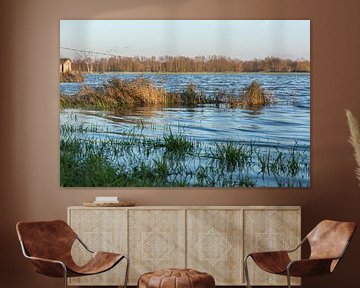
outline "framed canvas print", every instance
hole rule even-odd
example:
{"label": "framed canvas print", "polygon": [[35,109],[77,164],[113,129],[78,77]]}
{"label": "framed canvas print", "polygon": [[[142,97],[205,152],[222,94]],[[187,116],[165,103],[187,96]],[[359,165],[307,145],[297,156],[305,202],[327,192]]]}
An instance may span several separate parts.
{"label": "framed canvas print", "polygon": [[310,20],[89,20],[60,20],[60,184],[64,187],[310,187]]}

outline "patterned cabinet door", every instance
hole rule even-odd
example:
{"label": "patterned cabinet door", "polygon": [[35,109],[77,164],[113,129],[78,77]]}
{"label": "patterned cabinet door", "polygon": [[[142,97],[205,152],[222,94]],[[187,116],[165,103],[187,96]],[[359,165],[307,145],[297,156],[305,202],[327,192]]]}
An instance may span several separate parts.
{"label": "patterned cabinet door", "polygon": [[217,285],[238,285],[242,283],[242,262],[243,257],[242,248],[242,241],[243,237],[242,226],[242,210],[223,210],[219,209],[213,210],[205,209],[207,210],[187,210],[187,267],[197,270],[207,272],[213,275]]}
{"label": "patterned cabinet door", "polygon": [[185,268],[185,210],[147,209],[135,210],[129,210],[129,254],[131,261],[129,280],[130,284],[136,285],[138,279],[141,274],[151,271],[168,268]]}
{"label": "patterned cabinet door", "polygon": [[[127,253],[127,214],[126,209],[107,209],[102,208],[98,209],[70,209],[68,216],[69,224],[89,248],[94,251],[102,251],[120,253]],[[116,266],[107,272],[91,276],[69,278],[69,285],[94,285],[98,286],[109,285],[122,285],[124,280],[126,261],[122,261]],[[71,252],[76,263],[85,264],[89,258],[89,253],[76,241]]]}
{"label": "patterned cabinet door", "polygon": [[[248,253],[266,251],[283,250],[295,248],[301,242],[300,220],[301,222],[300,209],[275,209],[277,210],[268,209],[250,210],[244,210],[244,245],[244,254],[247,255]],[[258,268],[252,259],[248,259],[250,282],[253,285],[286,285],[286,276],[281,276],[267,273]],[[301,254],[300,248],[297,252],[291,254],[291,258],[300,260]],[[292,278],[292,284],[296,285],[300,285],[301,283],[299,278]]]}

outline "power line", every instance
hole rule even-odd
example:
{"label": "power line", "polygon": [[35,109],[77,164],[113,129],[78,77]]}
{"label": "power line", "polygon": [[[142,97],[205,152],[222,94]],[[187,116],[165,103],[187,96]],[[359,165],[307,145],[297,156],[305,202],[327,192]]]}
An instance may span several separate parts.
{"label": "power line", "polygon": [[100,52],[96,52],[88,50],[76,49],[77,48],[64,47],[60,47],[60,49],[68,50],[82,53],[87,53],[91,54],[102,55],[116,57],[121,57],[120,55],[116,55],[108,53]]}

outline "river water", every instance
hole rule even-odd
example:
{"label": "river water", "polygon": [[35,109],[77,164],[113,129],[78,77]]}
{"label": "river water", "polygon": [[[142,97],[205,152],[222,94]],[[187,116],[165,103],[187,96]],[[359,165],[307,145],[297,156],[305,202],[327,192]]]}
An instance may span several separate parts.
{"label": "river water", "polygon": [[[132,79],[138,77],[144,77],[150,79],[156,85],[164,88],[168,91],[181,91],[190,83],[195,84],[198,90],[211,97],[218,91],[223,91],[238,94],[254,80],[260,82],[264,88],[277,98],[275,103],[256,110],[237,108],[231,108],[227,106],[204,105],[192,108],[177,107],[173,108],[139,108],[116,114],[112,112],[82,110],[78,109],[66,109],[61,112],[60,119],[61,123],[70,123],[74,122],[86,125],[97,125],[110,133],[97,133],[89,132],[91,137],[113,137],[121,139],[124,130],[141,126],[142,133],[151,138],[160,136],[164,134],[164,129],[179,131],[194,140],[203,143],[234,141],[261,147],[268,147],[289,148],[295,145],[306,152],[308,164],[310,160],[310,74],[306,73],[272,74],[152,74],[127,73],[108,73],[104,74],[85,74],[85,84],[94,87],[98,86],[110,78]],[[60,83],[60,92],[70,96],[81,89],[82,83]],[[309,175],[302,175],[305,185],[309,185]]]}

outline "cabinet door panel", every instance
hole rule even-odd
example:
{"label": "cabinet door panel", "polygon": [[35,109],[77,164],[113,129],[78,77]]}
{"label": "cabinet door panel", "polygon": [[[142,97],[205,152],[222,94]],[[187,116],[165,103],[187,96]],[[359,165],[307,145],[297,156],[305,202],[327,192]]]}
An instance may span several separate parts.
{"label": "cabinet door panel", "polygon": [[187,266],[194,269],[207,272],[213,275],[217,285],[238,285],[243,282],[242,277],[242,261],[243,257],[242,248],[242,214],[241,210],[207,210],[187,210]]}
{"label": "cabinet door panel", "polygon": [[[271,209],[253,210],[244,210],[244,243],[245,255],[252,252],[272,251],[292,249],[297,246],[300,242],[301,233],[300,228],[300,210],[296,209],[292,210]],[[263,271],[249,258],[249,271],[250,281],[252,285],[286,285],[286,277],[267,273]],[[301,253],[300,249],[295,253],[293,253],[292,258],[300,259]],[[300,284],[299,278],[292,278],[292,284]]]}
{"label": "cabinet door panel", "polygon": [[[243,273],[243,257],[250,252],[287,249],[295,247],[299,243],[301,235],[301,210],[295,207],[246,207],[230,208],[222,207],[188,207],[170,208],[144,207],[111,209],[107,208],[91,208],[73,207],[68,209],[68,220],[70,225],[85,243],[93,250],[100,250],[128,254],[131,260],[129,280],[129,285],[136,285],[140,275],[147,272],[167,268],[182,268],[186,267],[210,273],[214,276],[217,285],[244,285],[245,281]],[[122,285],[125,271],[125,261],[113,269],[105,273],[92,276],[69,278],[69,285],[103,286],[112,285]],[[266,273],[261,270],[249,259],[249,268],[251,284],[274,286],[286,284],[286,277]],[[76,242],[72,250],[75,261],[80,265],[86,262],[89,258],[89,253]],[[292,283],[297,286],[301,283],[299,279],[293,279]],[[300,259],[300,250],[292,258]]]}
{"label": "cabinet door panel", "polygon": [[[71,209],[68,216],[69,224],[89,248],[94,251],[102,251],[118,253],[127,253],[127,217],[125,209],[108,210],[106,209]],[[91,276],[69,278],[69,285],[122,285],[124,280],[125,266],[125,261],[121,261],[116,267],[106,272]],[[83,264],[87,262],[90,257],[89,252],[88,253],[77,240],[72,248],[72,255],[76,263]]]}
{"label": "cabinet door panel", "polygon": [[146,272],[169,268],[185,268],[185,210],[145,209],[143,210],[129,210],[129,254],[131,261],[130,278],[130,283],[136,284],[140,275]]}

